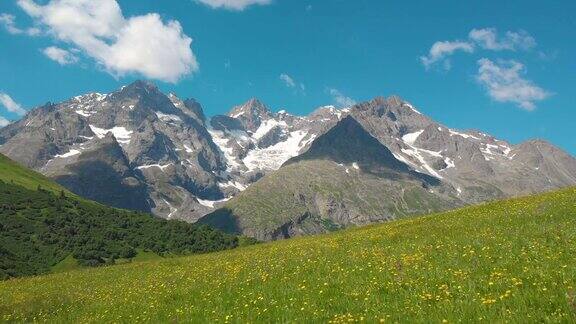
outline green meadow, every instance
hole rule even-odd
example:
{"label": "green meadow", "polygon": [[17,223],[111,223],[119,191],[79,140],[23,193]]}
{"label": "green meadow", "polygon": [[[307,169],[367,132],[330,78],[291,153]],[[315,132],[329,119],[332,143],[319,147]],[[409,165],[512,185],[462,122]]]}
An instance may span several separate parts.
{"label": "green meadow", "polygon": [[494,202],[453,211],[320,235],[256,245],[220,252],[176,258],[157,258],[113,266],[75,270],[42,276],[14,279],[0,282],[0,321],[45,322],[216,322],[223,323],[246,322],[419,322],[423,323],[480,322],[576,322],[576,188],[541,195]]}

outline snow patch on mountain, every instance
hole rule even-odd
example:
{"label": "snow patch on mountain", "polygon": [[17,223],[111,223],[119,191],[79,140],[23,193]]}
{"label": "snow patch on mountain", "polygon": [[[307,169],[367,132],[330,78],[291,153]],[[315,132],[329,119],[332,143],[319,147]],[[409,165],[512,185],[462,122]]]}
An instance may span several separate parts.
{"label": "snow patch on mountain", "polygon": [[236,113],[230,115],[231,118],[237,118],[243,115],[244,115],[245,111],[240,111]]}
{"label": "snow patch on mountain", "polygon": [[289,126],[283,121],[278,121],[274,119],[269,119],[264,121],[263,121],[259,127],[256,131],[252,136],[254,139],[258,140],[265,136],[269,132],[274,128],[277,127],[281,127],[285,128]]}
{"label": "snow patch on mountain", "polygon": [[274,145],[262,149],[258,148],[250,151],[242,161],[249,170],[254,170],[258,169],[263,170],[277,170],[285,162],[289,159],[299,154],[301,149],[307,145],[308,141],[303,141],[306,136],[307,136],[308,132],[303,130],[298,130],[290,133],[287,139]]}
{"label": "snow patch on mountain", "polygon": [[98,105],[108,97],[108,94],[92,93],[86,95],[78,96],[74,97],[73,102],[75,103],[70,106],[74,111],[76,113],[81,116],[85,117],[89,117],[97,113],[95,109]]}
{"label": "snow patch on mountain", "polygon": [[398,153],[392,152],[393,156],[398,160],[410,166],[415,169],[418,169],[418,166],[414,163],[406,158],[402,155]]}
{"label": "snow patch on mountain", "polygon": [[215,130],[211,128],[208,128],[208,131],[212,138],[214,142],[217,146],[222,154],[228,170],[232,170],[237,168],[241,165],[237,161],[234,152],[233,148],[228,145],[230,140],[226,137],[224,131]]}
{"label": "snow patch on mountain", "polygon": [[174,94],[169,92],[168,97],[174,106],[181,109],[182,107],[183,109],[184,105],[183,101]]}
{"label": "snow patch on mountain", "polygon": [[157,117],[161,120],[165,122],[181,122],[182,120],[179,116],[171,114],[166,114],[156,111],[158,112],[155,112]]}
{"label": "snow patch on mountain", "polygon": [[423,153],[435,156],[441,156],[438,152],[430,151],[417,148],[412,146],[407,149],[401,149],[402,152],[414,158],[419,162],[421,167],[429,174],[440,179],[444,178],[439,174],[436,171],[433,167],[429,165]]}
{"label": "snow patch on mountain", "polygon": [[226,198],[219,200],[205,200],[198,198],[196,198],[199,203],[204,206],[210,208],[215,208],[215,205],[221,203],[223,203],[231,199],[232,198]]}
{"label": "snow patch on mountain", "polygon": [[449,130],[450,136],[460,136],[466,138],[466,139],[471,138],[478,140],[482,140],[481,139],[475,136],[469,134],[463,133],[450,129]]}
{"label": "snow patch on mountain", "polygon": [[402,136],[402,140],[407,144],[409,145],[413,145],[417,139],[424,131],[425,130],[420,130],[415,132],[406,134],[407,135]]}
{"label": "snow patch on mountain", "polygon": [[165,169],[173,165],[173,163],[170,163],[163,165],[158,164],[154,164],[139,166],[135,168],[141,170],[152,168],[158,168],[162,171],[164,172]]}
{"label": "snow patch on mountain", "polygon": [[80,115],[84,117],[88,117],[92,116],[92,115],[97,112],[91,111],[86,111],[80,110],[76,110],[75,112]]}
{"label": "snow patch on mountain", "polygon": [[171,219],[174,213],[175,213],[179,210],[176,208],[171,204],[164,198],[162,198],[162,199],[167,206],[169,207],[170,211],[170,212],[167,216],[166,215],[167,219]]}
{"label": "snow patch on mountain", "polygon": [[481,151],[484,156],[486,161],[490,161],[500,157],[504,157],[509,159],[513,158],[509,156],[509,155],[512,149],[508,145],[500,144],[497,145],[488,143],[481,143],[480,151]]}
{"label": "snow patch on mountain", "polygon": [[409,108],[416,113],[422,115],[421,112],[419,112],[416,108],[415,110],[414,106],[408,103],[404,103],[404,107],[405,106]]}
{"label": "snow patch on mountain", "polygon": [[455,167],[455,163],[454,162],[451,158],[447,157],[446,158],[445,156],[444,161],[447,166],[442,170],[450,169],[448,168],[453,168]]}
{"label": "snow patch on mountain", "polygon": [[110,129],[99,128],[93,125],[89,125],[90,128],[95,135],[99,138],[104,138],[108,133],[112,133],[116,139],[120,144],[126,144],[130,143],[131,137],[133,131],[128,131],[125,127],[119,126],[114,127]]}
{"label": "snow patch on mountain", "polygon": [[72,149],[68,152],[60,155],[56,155],[53,157],[58,158],[65,158],[80,154],[81,152],[80,150]]}
{"label": "snow patch on mountain", "polygon": [[218,183],[218,186],[221,188],[228,188],[232,187],[237,189],[240,191],[242,191],[246,189],[248,187],[236,181],[229,180],[226,182],[222,182]]}
{"label": "snow patch on mountain", "polygon": [[189,153],[193,153],[194,151],[193,149],[188,146],[188,145],[185,144],[183,145],[186,152]]}

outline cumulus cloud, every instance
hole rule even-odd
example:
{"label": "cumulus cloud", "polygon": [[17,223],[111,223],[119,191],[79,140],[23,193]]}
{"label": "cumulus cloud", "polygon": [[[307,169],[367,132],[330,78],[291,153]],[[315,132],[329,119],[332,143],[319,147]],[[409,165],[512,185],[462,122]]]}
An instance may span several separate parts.
{"label": "cumulus cloud", "polygon": [[212,8],[220,8],[230,10],[242,11],[247,7],[253,5],[266,5],[271,3],[271,0],[195,0]]}
{"label": "cumulus cloud", "polygon": [[461,51],[471,53],[474,51],[474,45],[468,42],[460,41],[438,41],[431,47],[427,56],[422,56],[420,59],[425,68],[428,69],[434,64],[439,62],[443,62],[443,65],[446,70],[449,70],[451,66],[450,61],[446,58],[451,55],[457,51]]}
{"label": "cumulus cloud", "polygon": [[26,114],[26,110],[24,109],[9,96],[8,94],[0,92],[0,104],[8,111],[16,114],[21,116],[25,114]]}
{"label": "cumulus cloud", "polygon": [[349,107],[357,103],[356,102],[355,100],[345,95],[337,89],[333,88],[329,88],[328,91],[329,93],[332,97],[334,103],[339,107]]}
{"label": "cumulus cloud", "polygon": [[9,33],[15,35],[22,34],[26,34],[30,36],[35,36],[40,34],[40,29],[39,29],[35,27],[31,27],[26,29],[22,29],[17,27],[15,21],[15,17],[12,15],[4,13],[3,13],[1,14],[0,15],[0,22]]}
{"label": "cumulus cloud", "polygon": [[75,63],[79,60],[78,59],[74,54],[67,50],[59,48],[54,46],[51,46],[44,49],[43,52],[47,57],[57,62],[61,65],[66,65]]}
{"label": "cumulus cloud", "polygon": [[33,0],[18,0],[18,5],[39,24],[45,27],[50,35],[62,42],[68,43],[93,59],[107,71],[115,76],[122,76],[129,73],[138,73],[150,78],[170,82],[176,82],[182,77],[198,70],[198,64],[191,47],[192,39],[185,34],[179,22],[172,20],[165,23],[158,14],[154,13],[126,18],[116,0],[52,0],[44,5],[39,5]]}
{"label": "cumulus cloud", "polygon": [[502,61],[497,63],[485,58],[483,58],[477,61],[479,68],[477,78],[478,82],[484,86],[492,99],[499,102],[511,102],[526,110],[532,110],[536,108],[535,101],[543,100],[550,96],[550,93],[536,85],[531,81],[523,78],[525,71],[524,65],[514,60]]}
{"label": "cumulus cloud", "polygon": [[485,28],[483,29],[473,29],[469,34],[469,38],[483,48],[489,50],[499,51],[504,50],[527,50],[536,46],[536,42],[534,38],[525,31],[511,32],[513,31],[507,31],[504,36],[499,38],[496,28]]}

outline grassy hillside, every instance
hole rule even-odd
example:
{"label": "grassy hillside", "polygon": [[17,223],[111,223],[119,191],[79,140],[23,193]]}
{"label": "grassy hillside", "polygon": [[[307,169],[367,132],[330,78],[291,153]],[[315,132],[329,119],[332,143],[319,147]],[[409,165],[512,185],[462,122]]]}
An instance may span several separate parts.
{"label": "grassy hillside", "polygon": [[351,164],[346,165],[327,160],[306,160],[287,165],[259,180],[226,204],[223,208],[204,217],[199,221],[230,233],[240,233],[264,241],[294,236],[328,232],[335,228],[341,228],[353,225],[362,225],[411,215],[429,213],[454,208],[458,203],[430,192],[418,182],[394,180],[357,169]]}
{"label": "grassy hillside", "polygon": [[216,251],[236,247],[239,243],[238,238],[212,229],[205,226],[199,226],[177,221],[168,221],[146,214],[111,208],[97,203],[78,198],[42,176],[26,169],[0,155],[0,279],[53,272],[76,268],[80,266],[95,266],[118,263],[140,258],[151,253],[158,255],[166,255],[199,253]]}
{"label": "grassy hillside", "polygon": [[576,314],[576,188],[537,196],[503,201],[455,211],[311,237],[298,238],[210,254],[71,272],[40,277],[11,280],[0,283],[0,320],[67,322],[116,322],[133,321],[172,322],[347,322],[351,321],[386,322],[574,322]]}
{"label": "grassy hillside", "polygon": [[29,169],[25,168],[0,153],[0,181],[19,185],[32,190],[36,190],[39,186],[44,189],[58,194],[62,191],[68,192],[68,190],[39,173]]}

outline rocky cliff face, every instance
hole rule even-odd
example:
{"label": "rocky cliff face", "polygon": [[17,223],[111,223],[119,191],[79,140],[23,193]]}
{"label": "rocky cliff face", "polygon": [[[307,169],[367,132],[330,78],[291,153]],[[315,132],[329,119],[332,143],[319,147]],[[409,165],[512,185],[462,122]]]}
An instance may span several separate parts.
{"label": "rocky cliff face", "polygon": [[414,169],[432,176],[451,185],[458,191],[460,199],[467,203],[473,203],[493,199],[540,192],[574,184],[574,168],[576,160],[552,145],[541,141],[532,141],[515,145],[478,131],[461,131],[452,129],[433,121],[420,113],[409,104],[395,97],[387,99],[378,98],[354,107],[351,113],[363,126],[381,142],[391,149],[398,159],[405,162]]}
{"label": "rocky cliff face", "polygon": [[89,94],[77,97],[59,104],[49,104],[32,111],[20,121],[0,131],[1,151],[12,158],[49,176],[79,195],[118,207],[149,211],[168,218],[180,218],[192,221],[210,209],[204,201],[217,201],[226,197],[218,184],[228,181],[221,173],[226,167],[216,146],[206,128],[204,115],[199,104],[193,100],[181,100],[172,94],[165,96],[153,84],[138,81],[111,94]]}
{"label": "rocky cliff face", "polygon": [[[576,160],[547,142],[535,141],[514,145],[481,132],[450,129],[421,114],[409,103],[397,97],[379,98],[342,109],[331,106],[320,107],[308,116],[294,116],[284,111],[274,112],[256,98],[232,109],[229,114],[206,118],[200,104],[193,99],[181,99],[173,94],[164,95],[151,83],[138,81],[109,94],[90,93],[56,104],[50,103],[29,112],[23,119],[0,130],[0,152],[51,177],[78,194],[113,206],[150,211],[161,217],[195,221],[200,217],[217,209],[259,180],[280,169],[288,160],[300,156],[300,161],[319,167],[321,159],[302,159],[311,146],[322,146],[326,154],[331,149],[329,143],[314,143],[347,116],[352,116],[360,128],[385,147],[391,156],[410,170],[440,182],[444,191],[452,193],[458,204],[468,204],[498,198],[539,192],[576,184]],[[316,197],[318,213],[339,215],[340,219],[359,216],[343,216],[342,202],[335,198]],[[361,145],[350,147],[345,165],[361,164],[353,158],[363,156]],[[349,190],[362,190],[357,186]]]}

